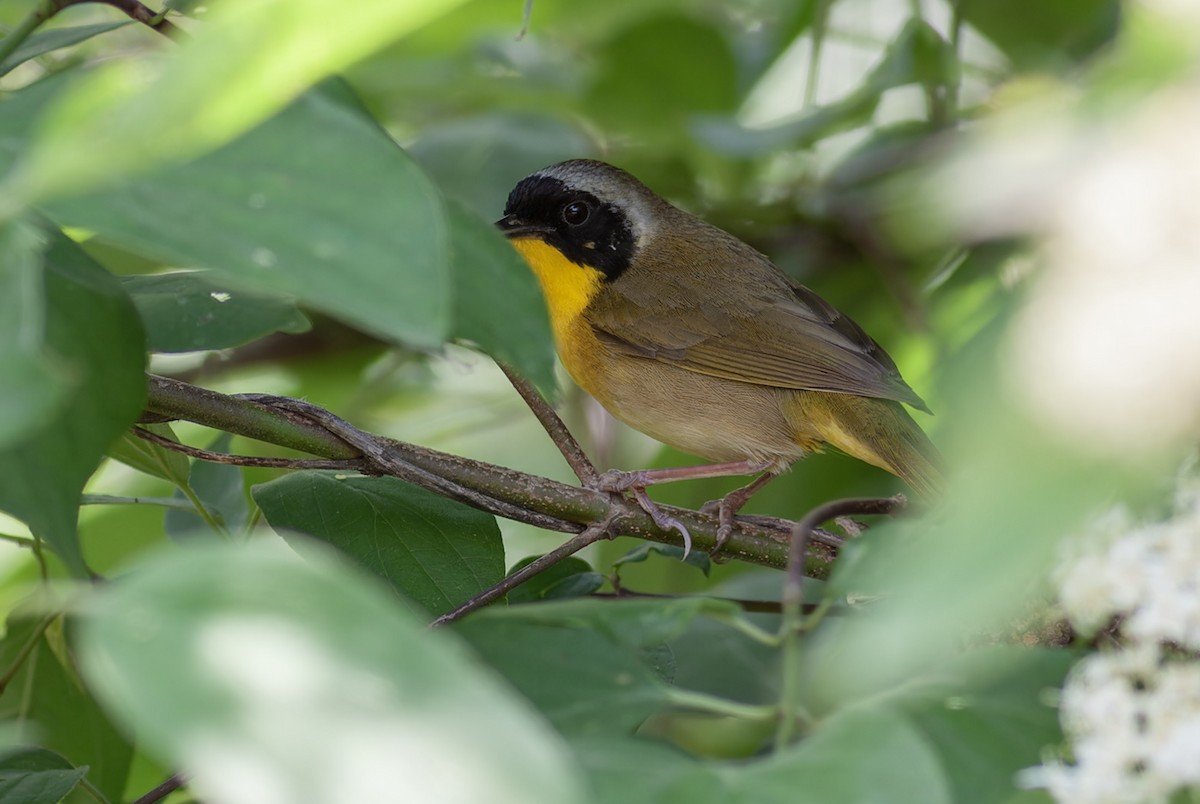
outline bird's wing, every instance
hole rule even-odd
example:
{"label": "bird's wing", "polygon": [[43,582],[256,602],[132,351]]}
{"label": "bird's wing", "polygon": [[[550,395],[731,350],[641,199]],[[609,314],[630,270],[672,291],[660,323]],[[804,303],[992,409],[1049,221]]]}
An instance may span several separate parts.
{"label": "bird's wing", "polygon": [[657,360],[703,374],[754,384],[796,389],[824,391],[895,400],[929,411],[923,400],[905,383],[889,355],[855,323],[811,291],[779,272],[754,291],[734,299],[715,286],[698,295],[683,288],[658,288],[654,298],[618,283],[596,299],[584,314],[603,344],[626,354]]}

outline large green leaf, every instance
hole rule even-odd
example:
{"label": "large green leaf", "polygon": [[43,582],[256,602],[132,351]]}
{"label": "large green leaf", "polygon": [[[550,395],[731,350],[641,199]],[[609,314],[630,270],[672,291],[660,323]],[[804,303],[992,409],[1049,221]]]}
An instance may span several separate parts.
{"label": "large green leaf", "polygon": [[31,336],[41,339],[45,353],[73,379],[68,398],[55,415],[0,452],[0,507],[25,521],[36,534],[48,542],[74,574],[87,573],[75,528],[81,490],[112,441],[131,424],[143,406],[145,395],[143,336],[134,308],[116,281],[60,232],[45,227],[40,235],[47,243],[43,255],[41,308],[24,312],[42,320]]}
{"label": "large green leaf", "polygon": [[295,333],[307,330],[311,324],[290,299],[260,294],[244,293],[223,282],[215,281],[208,271],[184,271],[165,274],[124,277],[122,282],[141,315],[147,337],[147,348],[154,352],[182,352],[230,348],[244,344],[276,331]]}
{"label": "large green leaf", "polygon": [[57,804],[86,776],[87,768],[77,768],[58,754],[41,748],[26,747],[0,752],[0,800],[8,804]]}
{"label": "large green leaf", "polygon": [[60,194],[90,188],[105,180],[148,169],[161,162],[190,158],[220,145],[276,113],[311,85],[453,8],[458,0],[430,0],[398,3],[393,0],[363,0],[349,14],[343,6],[318,0],[213,0],[203,25],[160,55],[110,61],[71,89],[42,123],[39,137],[19,169],[0,185],[0,196],[17,205],[39,202]]}
{"label": "large green leaf", "polygon": [[229,804],[262,804],[264,788],[290,804],[322,804],[329,801],[390,802],[402,798],[430,803],[573,804],[583,799],[567,750],[547,727],[443,633],[431,631],[369,577],[346,566],[335,555],[312,544],[307,561],[272,543],[257,543],[242,547],[197,543],[163,552],[96,594],[78,644],[84,675],[116,715],[141,735],[147,750],[187,772],[197,797]]}
{"label": "large green leaf", "polygon": [[556,386],[553,340],[543,299],[529,267],[490,222],[485,222],[457,203],[448,204],[451,229],[451,251],[454,264],[454,335],[475,344],[492,357],[510,364],[543,390],[552,393]]}
{"label": "large green leaf", "polygon": [[1003,0],[971,0],[961,4],[960,11],[965,21],[985,36],[1008,56],[1016,68],[1022,70],[1069,69],[1111,40],[1118,31],[1121,15],[1121,3],[1117,0],[1048,0],[1023,7],[1021,14],[1013,14],[1013,5]]}
{"label": "large green leaf", "polygon": [[501,580],[504,573],[502,541],[494,517],[393,478],[349,476],[328,472],[294,472],[271,482],[255,486],[251,492],[270,524],[286,536],[291,532],[310,534],[332,545],[434,614],[442,614]]}
{"label": "large green leaf", "polygon": [[423,347],[438,346],[449,332],[452,300],[448,260],[449,236],[438,192],[410,158],[334,84],[308,93],[266,123],[224,147],[197,160],[126,181],[103,192],[50,204],[47,211],[62,223],[101,233],[107,240],[169,263],[213,269],[215,279],[242,289],[260,289],[288,295],[375,334]]}

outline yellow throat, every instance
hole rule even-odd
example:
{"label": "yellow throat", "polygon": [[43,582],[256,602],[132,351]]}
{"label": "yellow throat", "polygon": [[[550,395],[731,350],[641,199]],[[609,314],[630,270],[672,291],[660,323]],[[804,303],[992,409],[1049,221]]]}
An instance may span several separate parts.
{"label": "yellow throat", "polygon": [[572,262],[557,249],[536,238],[518,238],[511,241],[513,245],[531,267],[540,284],[546,300],[553,330],[561,354],[568,350],[567,345],[572,339],[572,327],[601,287],[603,274],[595,268]]}

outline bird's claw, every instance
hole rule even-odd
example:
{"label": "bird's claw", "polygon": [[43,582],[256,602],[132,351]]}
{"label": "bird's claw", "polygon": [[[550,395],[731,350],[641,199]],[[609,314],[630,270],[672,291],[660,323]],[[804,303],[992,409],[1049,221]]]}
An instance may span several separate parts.
{"label": "bird's claw", "polygon": [[651,518],[658,527],[663,530],[675,530],[681,534],[684,545],[683,559],[687,559],[692,547],[692,541],[690,533],[685,525],[677,519],[662,512],[654,502],[649,497],[644,488],[634,486],[632,490],[635,498],[639,505]]}
{"label": "bird's claw", "polygon": [[643,488],[648,483],[643,471],[636,471],[608,470],[600,475],[595,485],[596,489],[603,492],[616,493]]}

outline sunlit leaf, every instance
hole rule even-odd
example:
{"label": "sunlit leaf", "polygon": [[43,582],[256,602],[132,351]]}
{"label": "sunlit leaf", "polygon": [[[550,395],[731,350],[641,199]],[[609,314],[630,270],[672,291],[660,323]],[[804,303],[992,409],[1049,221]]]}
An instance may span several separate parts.
{"label": "sunlit leaf", "polygon": [[[261,543],[242,548],[198,543],[162,553],[103,590],[92,602],[78,646],[87,681],[127,725],[136,728],[148,750],[186,772],[198,798],[234,804],[261,804],[263,784],[292,804],[315,804],[343,800],[369,804],[395,801],[398,789],[415,800],[459,804],[478,802],[570,804],[584,800],[574,767],[556,736],[443,633],[430,631],[367,576],[349,569],[328,552],[310,545],[303,560],[280,546]],[[230,768],[241,768],[259,782],[248,786]]]}

